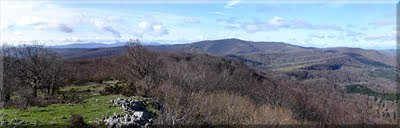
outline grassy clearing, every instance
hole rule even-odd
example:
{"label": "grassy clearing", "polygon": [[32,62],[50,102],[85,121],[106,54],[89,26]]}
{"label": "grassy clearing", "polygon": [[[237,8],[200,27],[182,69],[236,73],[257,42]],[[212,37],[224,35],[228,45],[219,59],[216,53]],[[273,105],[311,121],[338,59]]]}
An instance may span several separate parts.
{"label": "grassy clearing", "polygon": [[279,71],[286,72],[298,69],[303,68],[311,65],[307,64],[301,64],[303,65],[298,65],[285,67],[276,69],[276,71]]}
{"label": "grassy clearing", "polygon": [[118,81],[106,81],[102,83],[103,84],[91,82],[84,85],[74,85],[61,88],[59,91],[65,92],[73,90],[78,92],[90,90],[95,92],[99,92],[103,90],[104,90],[105,87],[109,86],[113,86],[118,84]]}
{"label": "grassy clearing", "polygon": [[49,125],[53,123],[59,125],[66,125],[71,114],[78,114],[84,117],[85,121],[90,124],[93,124],[95,120],[100,118],[103,116],[109,116],[115,113],[122,113],[122,110],[118,108],[113,106],[109,108],[109,101],[123,96],[119,95],[110,95],[108,96],[95,96],[91,98],[82,101],[82,102],[75,104],[55,104],[44,107],[30,107],[24,110],[17,109],[15,108],[11,108],[1,109],[0,112],[1,113],[0,120],[6,119],[7,120],[11,120],[15,118],[19,118],[19,119],[24,121],[35,122],[39,125]]}
{"label": "grassy clearing", "polygon": [[[0,121],[4,119],[10,121],[16,118],[21,119],[19,120],[28,121],[30,125],[33,123],[39,126],[64,126],[68,124],[68,121],[71,115],[76,114],[81,115],[88,124],[95,124],[97,120],[101,119],[103,117],[107,117],[113,115],[113,113],[123,113],[123,110],[115,106],[112,106],[109,102],[118,98],[128,98],[121,95],[101,95],[100,92],[104,90],[105,87],[110,86],[116,86],[118,81],[107,81],[102,84],[96,83],[89,83],[85,85],[75,86],[68,86],[60,89],[59,91],[62,93],[69,94],[74,93],[84,99],[77,103],[59,104],[54,104],[44,107],[29,107],[26,109],[8,108],[0,109]],[[153,114],[157,116],[158,111],[152,102],[152,100],[137,96],[132,97],[128,97],[131,99],[137,99],[143,101],[145,101],[147,110]]]}

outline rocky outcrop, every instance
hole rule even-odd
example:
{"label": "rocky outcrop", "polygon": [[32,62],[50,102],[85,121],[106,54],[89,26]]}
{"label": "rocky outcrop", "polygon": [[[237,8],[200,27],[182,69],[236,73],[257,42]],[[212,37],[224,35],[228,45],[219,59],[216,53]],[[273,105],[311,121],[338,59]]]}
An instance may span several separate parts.
{"label": "rocky outcrop", "polygon": [[125,114],[118,114],[114,113],[114,115],[104,120],[104,122],[108,127],[112,128],[133,127],[149,127],[153,122],[152,115],[146,108],[145,101],[141,101],[133,99],[119,99],[119,98],[116,100],[111,100],[110,103],[117,106],[122,108],[125,112]]}
{"label": "rocky outcrop", "polygon": [[36,123],[34,122],[32,122],[21,120],[19,118],[15,118],[9,121],[5,119],[1,120],[0,122],[0,126],[15,126],[15,127],[19,126],[23,126],[36,125]]}

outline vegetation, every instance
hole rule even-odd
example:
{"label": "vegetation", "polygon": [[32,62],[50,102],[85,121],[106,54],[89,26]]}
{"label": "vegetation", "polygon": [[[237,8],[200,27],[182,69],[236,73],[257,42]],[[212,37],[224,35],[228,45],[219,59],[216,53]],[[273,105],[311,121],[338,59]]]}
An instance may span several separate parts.
{"label": "vegetation", "polygon": [[35,123],[40,126],[41,125],[49,125],[53,124],[62,125],[67,125],[69,120],[70,116],[75,114],[80,115],[90,124],[95,124],[96,121],[106,116],[110,116],[114,113],[120,113],[123,111],[115,107],[109,107],[109,101],[124,96],[118,95],[110,95],[108,96],[95,96],[91,98],[82,101],[78,103],[58,104],[54,104],[44,107],[33,106],[25,109],[12,108],[2,109],[0,111],[1,113],[0,120],[6,119],[11,120],[15,118],[18,118],[22,120],[30,122]]}
{"label": "vegetation", "polygon": [[376,98],[380,97],[386,100],[394,101],[399,100],[400,100],[399,94],[397,93],[379,93],[372,90],[364,86],[360,85],[348,85],[347,87],[346,85],[347,92],[350,93],[358,93],[363,95],[372,96],[376,97]]}
{"label": "vegetation", "polygon": [[[201,45],[197,44],[200,51],[219,51],[212,54],[223,54],[223,51],[240,55],[244,58],[262,63],[254,67],[250,67],[239,60],[201,53],[188,53],[180,51],[166,51],[155,48],[142,46],[138,40],[130,40],[124,48],[124,53],[107,56],[82,57],[86,59],[64,59],[51,49],[38,45],[31,46],[25,45],[16,47],[12,46],[5,47],[5,84],[0,101],[5,101],[5,108],[0,109],[2,119],[10,120],[16,118],[40,124],[74,124],[74,126],[94,125],[96,120],[122,111],[114,107],[109,107],[109,101],[118,97],[151,98],[159,100],[162,106],[146,106],[149,111],[156,116],[155,123],[162,125],[187,125],[277,124],[347,124],[394,123],[396,115],[386,114],[394,108],[390,104],[397,104],[389,102],[399,99],[396,94],[386,93],[379,93],[358,85],[347,86],[345,92],[337,83],[365,82],[369,81],[357,76],[368,75],[369,66],[384,65],[380,63],[367,64],[367,58],[359,54],[351,56],[338,52],[310,51],[301,47],[287,46],[281,43],[274,43],[270,45],[276,48],[269,51],[288,51],[282,48],[287,48],[296,51],[287,57],[278,57],[279,53],[269,55],[246,55],[246,52],[261,52],[253,45],[260,45],[256,43],[248,45],[242,41],[232,40],[237,44],[242,44],[246,49],[235,51],[230,47],[222,48],[213,42],[204,42],[211,47],[202,50]],[[368,97],[349,95],[349,93],[358,93],[370,96],[380,97],[388,101],[389,105],[380,103],[372,103]],[[280,63],[289,64],[285,67],[269,67],[284,70],[267,70],[257,66],[275,65]],[[376,69],[372,76],[377,76],[385,73]],[[323,54],[323,56],[306,56],[314,52]],[[290,64],[295,61],[302,62],[301,65]],[[371,108],[380,108],[385,107],[376,111]],[[304,56],[299,57],[292,54],[299,54]]]}
{"label": "vegetation", "polygon": [[378,77],[388,79],[393,81],[397,81],[397,74],[395,72],[388,70],[378,69],[373,70],[375,71],[371,71],[368,75],[372,77]]}
{"label": "vegetation", "polygon": [[63,85],[65,80],[64,75],[65,71],[64,64],[59,56],[55,53],[41,45],[22,45],[18,47],[8,46],[4,46],[4,67],[5,71],[4,81],[5,87],[2,92],[3,94],[0,99],[6,101],[10,100],[11,94],[14,90],[18,91],[23,88],[24,93],[18,93],[20,97],[24,99],[27,104],[34,104],[36,99],[38,98],[39,93],[45,94],[46,97],[51,97],[58,88]]}

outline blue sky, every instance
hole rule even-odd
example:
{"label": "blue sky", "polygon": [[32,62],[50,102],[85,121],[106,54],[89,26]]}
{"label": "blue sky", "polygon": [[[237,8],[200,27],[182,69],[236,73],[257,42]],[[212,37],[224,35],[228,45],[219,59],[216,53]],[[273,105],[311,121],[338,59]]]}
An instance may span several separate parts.
{"label": "blue sky", "polygon": [[318,0],[310,0],[296,1],[292,0],[280,1],[268,1],[221,0],[217,1],[203,0],[184,0],[161,1],[153,0],[145,2],[141,1],[63,1],[21,1],[1,0],[1,8],[0,29],[2,42],[15,43],[28,41],[38,41],[47,45],[57,45],[73,43],[97,42],[110,43],[117,41],[124,41],[137,38],[145,42],[156,42],[170,44],[196,42],[194,41],[234,38],[253,41],[278,41],[302,46],[323,47],[358,47],[370,49],[391,49],[396,48],[396,0],[386,0],[366,1],[360,0],[351,1],[345,0],[330,1]]}

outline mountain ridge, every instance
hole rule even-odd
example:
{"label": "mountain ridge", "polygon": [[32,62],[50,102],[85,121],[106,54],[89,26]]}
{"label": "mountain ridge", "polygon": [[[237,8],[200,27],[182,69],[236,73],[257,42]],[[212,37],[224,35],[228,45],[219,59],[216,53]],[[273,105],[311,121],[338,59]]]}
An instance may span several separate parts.
{"label": "mountain ridge", "polygon": [[[254,62],[261,62],[270,65],[283,63],[298,62],[301,60],[312,60],[316,61],[320,59],[332,58],[344,56],[348,56],[352,58],[356,57],[349,56],[356,54],[369,59],[373,61],[382,62],[387,65],[394,66],[396,65],[395,56],[389,56],[389,55],[376,50],[371,50],[359,48],[340,47],[326,48],[304,47],[281,42],[260,42],[248,41],[231,38],[232,39],[209,40],[202,41],[185,44],[157,45],[146,45],[148,48],[159,51],[175,51],[207,54],[223,56],[233,55],[241,58],[245,58]],[[63,48],[54,48],[67,58],[74,59],[81,59],[93,57],[109,56],[111,55],[122,54],[124,51],[123,45],[119,46],[111,47],[90,48],[84,49],[71,48],[67,49]],[[349,53],[354,53],[354,54],[347,54]],[[271,60],[277,61],[275,62],[269,60]]]}

